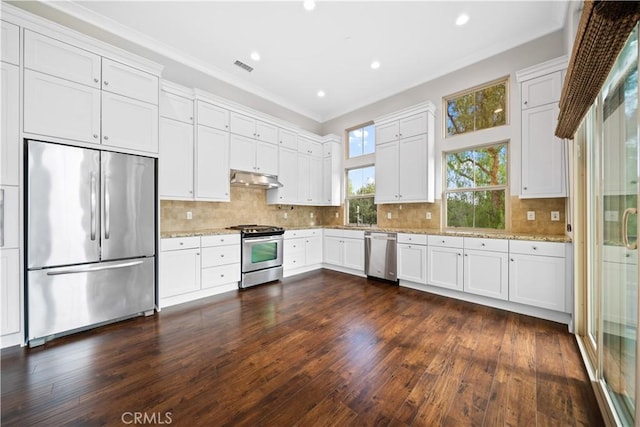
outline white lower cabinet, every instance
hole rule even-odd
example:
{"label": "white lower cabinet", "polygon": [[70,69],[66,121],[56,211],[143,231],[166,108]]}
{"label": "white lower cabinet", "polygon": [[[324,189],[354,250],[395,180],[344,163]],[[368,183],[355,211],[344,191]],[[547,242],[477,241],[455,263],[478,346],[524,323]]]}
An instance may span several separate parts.
{"label": "white lower cabinet", "polygon": [[397,276],[399,279],[421,284],[427,284],[427,235],[416,235],[399,233],[397,237]]}
{"label": "white lower cabinet", "polygon": [[561,243],[525,241],[512,241],[510,243],[509,264],[509,301],[561,312],[570,311],[566,309],[565,244]]}
{"label": "white lower cabinet", "polygon": [[[19,251],[18,249],[0,249],[0,334],[2,336],[19,333],[21,323],[20,314],[21,310],[20,297]],[[3,339],[2,346],[6,345],[5,344]],[[12,343],[5,343],[11,345]]]}
{"label": "white lower cabinet", "polygon": [[509,284],[508,271],[508,241],[495,239],[464,238],[464,259],[463,288],[464,292],[490,297],[503,300],[508,300],[509,295],[508,282]]}
{"label": "white lower cabinet", "polygon": [[428,277],[427,282],[429,285],[458,290],[463,290],[463,238],[459,237],[437,236],[428,236],[428,267]]}
{"label": "white lower cabinet", "polygon": [[364,232],[357,230],[349,230],[327,229],[324,232],[324,239],[323,260],[325,265],[329,268],[333,268],[339,270],[346,270],[360,275],[364,275]]}
{"label": "white lower cabinet", "polygon": [[161,251],[159,265],[159,294],[160,306],[164,307],[232,290],[237,289],[241,271],[240,260],[240,234],[225,234],[197,237],[171,238],[161,239]]}
{"label": "white lower cabinet", "polygon": [[322,262],[322,233],[321,229],[308,229],[304,230],[286,230],[284,237],[284,275],[286,276],[312,270],[319,268]]}
{"label": "white lower cabinet", "polygon": [[181,238],[161,239],[161,253],[159,265],[159,296],[161,301],[166,298],[196,291],[200,289],[201,271],[200,237],[190,237],[186,238]]}

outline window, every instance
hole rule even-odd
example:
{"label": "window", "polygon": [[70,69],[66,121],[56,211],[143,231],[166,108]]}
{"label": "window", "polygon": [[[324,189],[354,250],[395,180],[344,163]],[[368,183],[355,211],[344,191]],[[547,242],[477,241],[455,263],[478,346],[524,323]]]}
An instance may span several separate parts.
{"label": "window", "polygon": [[349,143],[348,148],[348,158],[356,157],[374,153],[375,151],[375,127],[372,123],[371,124],[353,129],[348,132],[348,139]]}
{"label": "window", "polygon": [[508,182],[507,175],[507,143],[502,143],[494,145],[460,151],[445,153],[446,169],[444,207],[446,214],[446,226],[452,228],[466,228],[505,229],[505,218]]}
{"label": "window", "polygon": [[445,121],[446,137],[452,136],[507,124],[507,96],[508,78],[497,81],[456,94],[444,98]]}
{"label": "window", "polygon": [[348,223],[357,225],[368,224],[377,224],[377,209],[374,203],[375,189],[375,166],[368,166],[368,167],[353,169],[347,171],[347,195],[346,200],[348,215]]}

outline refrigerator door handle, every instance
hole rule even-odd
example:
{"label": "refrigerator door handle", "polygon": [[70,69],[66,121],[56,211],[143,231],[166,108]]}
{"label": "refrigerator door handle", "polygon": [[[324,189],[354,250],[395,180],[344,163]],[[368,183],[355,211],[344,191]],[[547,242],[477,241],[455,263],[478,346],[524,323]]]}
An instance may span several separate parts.
{"label": "refrigerator door handle", "polygon": [[104,181],[104,187],[105,191],[104,200],[105,208],[104,212],[105,230],[105,239],[110,239],[110,197],[108,181],[105,174]]}
{"label": "refrigerator door handle", "polygon": [[5,217],[4,219],[5,213],[5,193],[4,189],[0,189],[0,247],[4,247],[5,243]]}
{"label": "refrigerator door handle", "polygon": [[59,269],[47,272],[47,276],[52,276],[70,274],[84,273],[93,272],[116,269],[130,267],[142,264],[144,260],[134,261],[126,262],[118,264],[104,265],[88,267],[78,267]]}
{"label": "refrigerator door handle", "polygon": [[96,234],[97,226],[96,221],[97,217],[96,212],[96,205],[97,201],[96,197],[96,178],[95,173],[91,172],[91,192],[90,196],[91,212],[91,219],[90,217],[91,225],[91,237],[90,235],[91,240],[96,240]]}

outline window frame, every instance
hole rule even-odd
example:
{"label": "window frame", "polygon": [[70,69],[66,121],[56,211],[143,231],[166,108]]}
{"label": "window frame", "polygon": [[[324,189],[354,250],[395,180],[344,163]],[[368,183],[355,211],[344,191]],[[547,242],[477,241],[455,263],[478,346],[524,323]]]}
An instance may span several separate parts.
{"label": "window frame", "polygon": [[376,167],[375,138],[374,139],[374,152],[372,153],[349,158],[349,133],[355,130],[376,124],[371,120],[355,126],[345,129],[345,141],[347,141],[344,148],[343,159],[344,157],[343,168],[344,183],[343,192],[344,196],[343,217],[343,223],[346,225],[350,225],[349,220],[349,199],[375,197],[375,195],[371,196],[356,196],[350,197],[348,193],[348,174],[350,170],[371,167]]}
{"label": "window frame", "polygon": [[[502,127],[510,125],[510,76],[506,75],[490,81],[447,95],[442,97],[442,136],[443,140],[447,140],[464,135],[474,134],[474,133]],[[475,129],[475,119],[474,122],[474,129],[460,134],[449,135],[447,129],[447,120],[448,102],[453,99],[477,92],[484,89],[501,84],[504,83],[505,87],[505,123],[501,125],[479,129]]]}
{"label": "window frame", "polygon": [[[459,147],[454,149],[442,151],[442,192],[441,215],[443,223],[443,229],[450,231],[478,231],[498,233],[509,231],[511,222],[510,199],[510,169],[511,157],[510,140],[506,139],[483,144],[477,144],[466,147]],[[505,169],[506,179],[504,184],[478,187],[469,187],[448,189],[447,178],[448,167],[446,159],[448,154],[465,151],[476,151],[485,148],[504,144],[507,152],[505,156],[506,162]],[[477,227],[462,227],[450,226],[448,223],[447,194],[452,193],[460,193],[482,191],[492,191],[494,190],[504,190],[504,217],[505,227],[501,229]]]}

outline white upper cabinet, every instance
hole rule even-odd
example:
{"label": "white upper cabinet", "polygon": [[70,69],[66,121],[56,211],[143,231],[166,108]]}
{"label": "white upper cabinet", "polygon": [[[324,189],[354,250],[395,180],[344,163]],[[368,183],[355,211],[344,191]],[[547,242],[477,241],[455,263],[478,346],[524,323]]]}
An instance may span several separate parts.
{"label": "white upper cabinet", "polygon": [[112,93],[102,92],[102,144],[110,146],[154,153],[158,153],[158,106]]}
{"label": "white upper cabinet", "polygon": [[303,136],[298,136],[298,153],[319,157],[323,155],[323,146],[320,142],[312,140]]}
{"label": "white upper cabinet", "polygon": [[267,190],[267,203],[272,204],[298,204],[298,155],[297,150],[286,149],[281,146],[278,153],[279,162],[278,171],[278,179],[283,185],[283,187]]}
{"label": "white upper cabinet", "polygon": [[397,113],[376,119],[376,181],[375,204],[407,202],[433,202],[435,198],[434,145],[434,107],[432,103],[428,102]]}
{"label": "white upper cabinet", "polygon": [[159,84],[158,77],[112,60],[106,58],[102,58],[102,90],[118,94],[156,105],[158,104]]}
{"label": "white upper cabinet", "polygon": [[297,140],[297,133],[292,131],[280,128],[278,131],[278,136],[279,136],[278,140],[280,147],[289,149],[293,150],[297,150],[298,141]]}
{"label": "white upper cabinet", "polygon": [[65,139],[81,141],[99,144],[101,140],[101,113],[101,93],[98,89],[30,70],[24,70],[24,132],[42,135],[50,135]]}
{"label": "white upper cabinet", "polygon": [[24,56],[24,64],[25,68],[37,71],[96,88],[101,88],[101,56],[77,47],[25,29]]}
{"label": "white upper cabinet", "polygon": [[342,202],[342,176],[344,172],[342,165],[342,146],[339,140],[327,140],[323,145],[323,159],[322,163],[323,185],[322,205],[340,206]]}
{"label": "white upper cabinet", "polygon": [[230,142],[230,168],[244,171],[262,173],[272,175],[278,175],[278,146],[231,133]]}
{"label": "white upper cabinet", "polygon": [[521,144],[521,181],[520,198],[542,198],[567,197],[566,182],[567,159],[565,151],[565,143],[554,135],[559,111],[559,101],[561,93],[563,73],[567,63],[567,56],[542,63],[517,72],[516,76],[520,84],[521,102]]}
{"label": "white upper cabinet", "polygon": [[230,130],[232,133],[274,144],[278,144],[278,128],[275,126],[245,115],[234,112],[231,112],[230,117]]}
{"label": "white upper cabinet", "polygon": [[562,88],[562,74],[560,70],[546,75],[522,82],[521,92],[522,110],[556,102],[559,102]]}
{"label": "white upper cabinet", "polygon": [[159,194],[161,198],[193,199],[194,195],[194,140],[193,125],[180,121],[164,118],[160,118],[159,150]]}
{"label": "white upper cabinet", "polygon": [[192,99],[181,96],[165,91],[161,91],[160,98],[160,116],[186,123],[190,123],[193,124],[194,120],[194,103]]}
{"label": "white upper cabinet", "polygon": [[272,175],[278,175],[278,146],[260,141],[256,141],[256,171],[262,173]]}
{"label": "white upper cabinet", "polygon": [[228,131],[229,129],[229,110],[200,100],[198,100],[197,104],[198,124],[221,130]]}
{"label": "white upper cabinet", "polygon": [[20,30],[18,26],[1,20],[1,36],[0,38],[1,42],[0,61],[16,65],[19,65],[20,61],[19,48],[20,45],[19,40],[19,36]]}
{"label": "white upper cabinet", "polygon": [[0,77],[1,81],[0,112],[1,116],[0,129],[0,184],[7,185],[19,185],[19,154],[20,150],[19,129],[19,110],[20,105],[19,82],[19,67],[11,64],[2,62],[0,65]]}
{"label": "white upper cabinet", "polygon": [[202,126],[198,126],[196,160],[196,199],[200,200],[219,201],[230,201],[229,172],[229,136],[228,132],[223,131]]}

